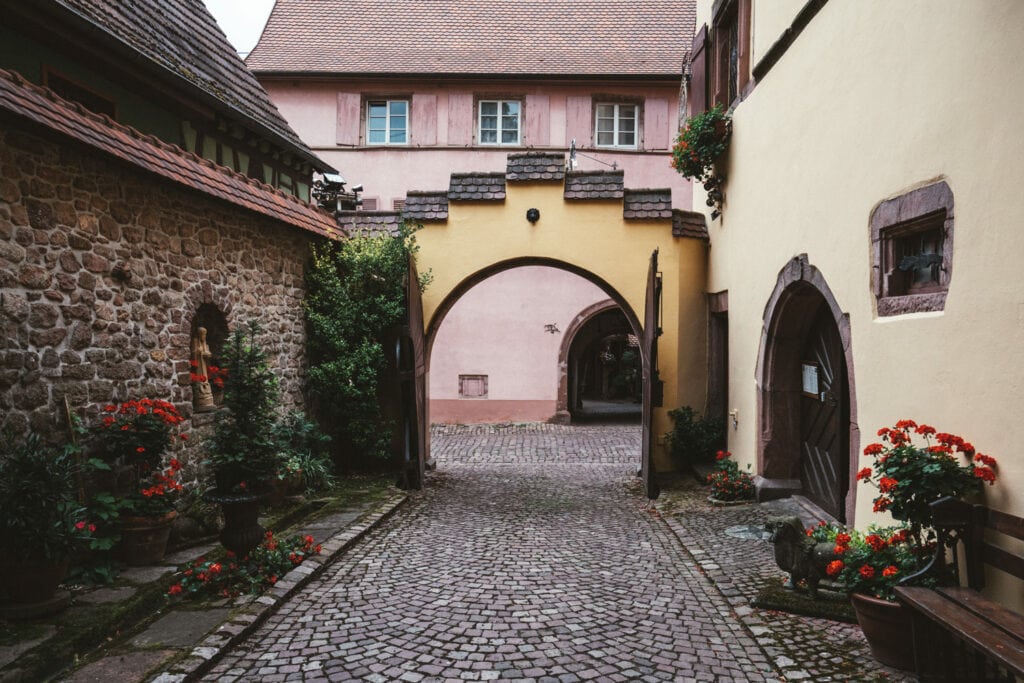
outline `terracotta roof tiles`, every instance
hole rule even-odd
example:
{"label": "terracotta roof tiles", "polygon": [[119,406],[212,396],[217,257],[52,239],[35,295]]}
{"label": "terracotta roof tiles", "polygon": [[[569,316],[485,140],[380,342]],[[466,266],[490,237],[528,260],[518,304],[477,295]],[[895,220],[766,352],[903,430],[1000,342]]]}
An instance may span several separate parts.
{"label": "terracotta roof tiles", "polygon": [[453,173],[450,177],[450,184],[448,192],[448,201],[503,201],[506,196],[506,178],[504,173]]}
{"label": "terracotta roof tiles", "polygon": [[624,191],[623,213],[624,219],[667,219],[672,218],[672,205],[671,189],[628,189]]}
{"label": "terracotta roof tiles", "polygon": [[390,0],[277,0],[259,42],[246,61],[256,73],[465,74],[588,76],[681,77],[695,30],[695,0],[648,0],[630,4],[615,0],[519,0],[497,3],[490,0],[422,0],[398,4]]}
{"label": "terracotta roof tiles", "polygon": [[253,121],[279,144],[289,147],[322,169],[331,168],[315,156],[284,119],[263,88],[248,69],[203,3],[197,0],[133,0],[129,2],[110,0],[33,0],[36,7],[43,12],[63,9],[66,17],[84,24],[95,35],[84,35],[83,39],[97,38],[129,52],[140,54],[161,70],[197,89],[202,97],[234,113],[231,118]]}
{"label": "terracotta roof tiles", "polygon": [[188,188],[319,235],[335,238],[339,237],[333,216],[276,189],[131,128],[63,100],[51,91],[28,82],[17,73],[0,69],[0,112],[22,118],[126,162],[137,168],[150,172]]}
{"label": "terracotta roof tiles", "polygon": [[591,199],[623,199],[624,171],[575,171],[566,173],[564,199],[582,200]]}
{"label": "terracotta roof tiles", "polygon": [[444,191],[436,192],[409,192],[406,197],[402,213],[403,218],[416,222],[435,221],[445,221],[448,217],[448,194]]}
{"label": "terracotta roof tiles", "polygon": [[517,180],[524,181],[562,180],[565,175],[565,153],[537,152],[508,154],[506,177],[509,181]]}

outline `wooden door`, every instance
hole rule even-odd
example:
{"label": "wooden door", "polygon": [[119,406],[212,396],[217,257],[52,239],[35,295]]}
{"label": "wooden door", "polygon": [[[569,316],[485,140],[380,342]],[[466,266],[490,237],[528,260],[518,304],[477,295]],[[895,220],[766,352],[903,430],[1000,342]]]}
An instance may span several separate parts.
{"label": "wooden door", "polygon": [[640,472],[647,497],[653,499],[658,497],[660,493],[653,461],[654,441],[655,437],[652,427],[653,409],[661,404],[661,385],[657,367],[657,339],[660,334],[658,316],[660,309],[661,281],[658,272],[658,249],[651,256],[647,281],[643,330],[641,344],[643,410],[642,415],[642,456]]}
{"label": "wooden door", "polygon": [[849,489],[848,406],[847,371],[839,332],[829,309],[823,304],[817,313],[805,344],[801,365],[801,481],[805,495],[839,520],[845,522],[845,500]]}
{"label": "wooden door", "polygon": [[401,386],[403,457],[403,483],[408,488],[418,489],[422,487],[428,452],[426,406],[426,351],[421,293],[414,258],[410,254],[406,282],[406,310],[407,318],[397,351]]}

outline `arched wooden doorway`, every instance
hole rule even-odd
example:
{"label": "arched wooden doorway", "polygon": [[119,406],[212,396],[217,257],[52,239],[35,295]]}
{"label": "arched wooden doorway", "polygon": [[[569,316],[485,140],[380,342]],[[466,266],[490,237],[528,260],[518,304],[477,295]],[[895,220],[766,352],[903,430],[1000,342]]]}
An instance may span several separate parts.
{"label": "arched wooden doorway", "polygon": [[802,255],[791,261],[780,273],[776,287],[766,307],[758,364],[759,434],[758,453],[759,469],[763,477],[783,489],[798,490],[840,521],[852,522],[854,506],[854,475],[859,447],[848,316],[841,311],[821,273]]}

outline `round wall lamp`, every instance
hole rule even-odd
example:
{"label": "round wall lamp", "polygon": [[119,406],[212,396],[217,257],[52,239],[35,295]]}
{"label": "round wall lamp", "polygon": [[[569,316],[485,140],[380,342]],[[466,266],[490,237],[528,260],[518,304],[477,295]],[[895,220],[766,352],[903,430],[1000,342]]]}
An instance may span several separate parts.
{"label": "round wall lamp", "polygon": [[540,213],[538,209],[534,208],[529,208],[526,213],[526,218],[531,224],[535,224],[540,218]]}

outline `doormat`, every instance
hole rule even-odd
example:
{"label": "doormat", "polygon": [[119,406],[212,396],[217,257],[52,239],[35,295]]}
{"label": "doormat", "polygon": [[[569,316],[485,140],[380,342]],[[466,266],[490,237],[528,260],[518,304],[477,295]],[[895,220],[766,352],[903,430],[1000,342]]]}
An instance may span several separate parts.
{"label": "doormat", "polygon": [[784,588],[779,580],[771,579],[764,584],[758,594],[751,602],[752,606],[764,609],[783,611],[805,616],[822,618],[849,623],[858,623],[848,598],[844,595],[839,595],[820,590],[817,599],[813,598],[807,593]]}

